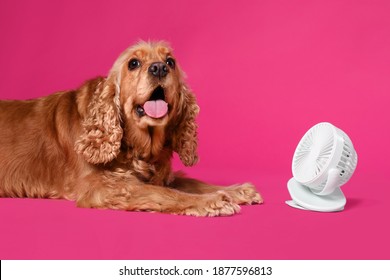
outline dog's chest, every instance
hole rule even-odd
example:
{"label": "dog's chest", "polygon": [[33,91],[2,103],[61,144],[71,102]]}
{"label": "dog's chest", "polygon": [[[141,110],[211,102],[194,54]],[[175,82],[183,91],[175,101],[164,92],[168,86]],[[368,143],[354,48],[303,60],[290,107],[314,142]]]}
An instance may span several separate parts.
{"label": "dog's chest", "polygon": [[151,163],[140,159],[134,158],[131,163],[131,170],[136,177],[140,180],[146,183],[150,183],[151,184],[164,186],[169,184],[172,180],[173,176],[171,169],[170,162],[168,161]]}

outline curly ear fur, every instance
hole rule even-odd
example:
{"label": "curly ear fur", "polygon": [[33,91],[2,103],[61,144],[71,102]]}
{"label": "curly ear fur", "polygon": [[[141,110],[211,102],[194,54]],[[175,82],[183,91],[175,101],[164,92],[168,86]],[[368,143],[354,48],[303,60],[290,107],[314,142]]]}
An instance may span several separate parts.
{"label": "curly ear fur", "polygon": [[113,160],[118,154],[120,150],[121,142],[123,131],[120,124],[120,118],[119,105],[115,104],[116,92],[116,84],[108,78],[99,84],[98,84],[89,104],[88,105],[87,112],[82,124],[84,132],[76,143],[75,148],[76,152],[82,154],[87,161],[93,164],[107,163]]}
{"label": "curly ear fur", "polygon": [[197,147],[197,125],[195,121],[197,115],[200,109],[196,102],[196,99],[192,92],[189,91],[186,85],[182,85],[182,89],[180,94],[180,98],[178,112],[178,123],[173,133],[173,148],[175,152],[177,152],[181,160],[185,166],[192,166],[198,162]]}

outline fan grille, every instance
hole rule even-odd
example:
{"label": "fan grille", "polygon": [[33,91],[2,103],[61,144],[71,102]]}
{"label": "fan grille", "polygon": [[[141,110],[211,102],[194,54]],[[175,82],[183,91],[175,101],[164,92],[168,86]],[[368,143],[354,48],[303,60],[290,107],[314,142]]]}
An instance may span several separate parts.
{"label": "fan grille", "polygon": [[300,141],[294,154],[293,167],[293,176],[299,181],[303,183],[313,180],[321,175],[328,165],[334,149],[334,131],[332,126],[327,123],[320,123],[309,130]]}
{"label": "fan grille", "polygon": [[344,142],[343,149],[340,160],[338,163],[337,168],[339,169],[340,173],[339,172],[340,178],[340,185],[342,185],[346,183],[351,177],[355,170],[357,165],[357,155],[355,151],[349,138],[345,135],[343,135]]}

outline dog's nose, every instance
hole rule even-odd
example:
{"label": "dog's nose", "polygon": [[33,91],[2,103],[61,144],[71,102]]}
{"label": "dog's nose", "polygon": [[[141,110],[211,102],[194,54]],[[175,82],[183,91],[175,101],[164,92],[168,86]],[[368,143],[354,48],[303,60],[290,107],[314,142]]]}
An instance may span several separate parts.
{"label": "dog's nose", "polygon": [[154,62],[156,63],[152,63],[148,69],[148,72],[154,76],[159,78],[163,78],[164,77],[168,74],[169,70],[166,64],[165,64],[161,62]]}

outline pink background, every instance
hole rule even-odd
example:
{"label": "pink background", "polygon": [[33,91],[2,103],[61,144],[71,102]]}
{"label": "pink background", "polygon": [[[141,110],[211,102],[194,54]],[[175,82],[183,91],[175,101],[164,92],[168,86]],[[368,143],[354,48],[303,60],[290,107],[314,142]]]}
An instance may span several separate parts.
{"label": "pink background", "polygon": [[[224,1],[154,1],[91,1],[90,5],[82,1],[19,1],[1,0],[0,5],[0,99],[23,99],[39,97],[61,90],[75,88],[88,78],[106,74],[121,51],[139,39],[163,39],[171,42],[179,62],[188,76],[188,82],[196,94],[201,108],[199,123],[199,150],[201,161],[195,168],[186,169],[175,159],[175,166],[200,179],[219,184],[229,184],[247,181],[253,182],[265,197],[265,204],[260,206],[243,206],[241,214],[225,218],[198,218],[146,213],[137,213],[75,208],[74,202],[47,200],[17,199],[0,199],[0,259],[290,259],[390,259],[389,197],[390,193],[389,159],[390,27],[390,1]],[[290,208],[283,202],[290,197],[285,184],[291,176],[291,161],[294,150],[302,135],[312,126],[320,121],[328,121],[341,128],[351,137],[359,156],[358,169],[349,183],[342,188],[349,200],[344,212],[330,214],[307,212]]]}

